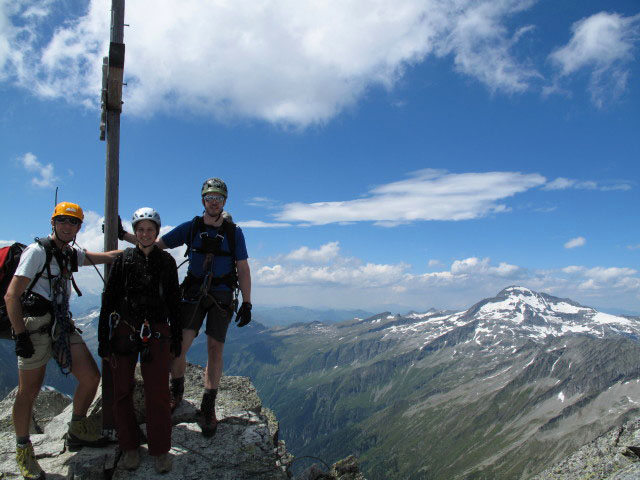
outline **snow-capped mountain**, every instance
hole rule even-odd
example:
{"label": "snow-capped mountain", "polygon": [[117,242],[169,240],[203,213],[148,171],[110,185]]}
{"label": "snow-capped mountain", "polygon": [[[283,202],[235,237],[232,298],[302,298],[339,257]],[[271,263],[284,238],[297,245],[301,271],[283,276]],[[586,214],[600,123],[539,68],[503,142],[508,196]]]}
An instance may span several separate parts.
{"label": "snow-capped mountain", "polygon": [[394,316],[389,312],[336,324],[302,323],[276,329],[230,329],[225,366],[227,373],[251,375],[265,403],[276,410],[284,439],[296,455],[308,454],[331,460],[332,452],[356,445],[367,479],[417,478],[450,479],[461,478],[527,478],[614,426],[640,413],[640,322],[636,319],[605,314],[571,301],[513,285],[461,312],[433,311]]}

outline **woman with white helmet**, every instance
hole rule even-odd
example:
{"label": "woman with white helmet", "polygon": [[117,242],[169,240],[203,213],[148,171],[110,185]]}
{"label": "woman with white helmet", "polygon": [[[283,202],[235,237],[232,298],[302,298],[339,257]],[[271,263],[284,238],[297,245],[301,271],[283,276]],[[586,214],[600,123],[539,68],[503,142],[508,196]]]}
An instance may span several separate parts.
{"label": "woman with white helmet", "polygon": [[155,242],[162,223],[159,215],[153,208],[145,207],[135,211],[131,220],[137,245],[125,250],[114,262],[105,290],[99,324],[99,355],[111,364],[114,384],[114,414],[119,446],[124,453],[122,463],[126,469],[135,470],[140,464],[138,447],[141,443],[133,405],[133,381],[136,363],[140,355],[141,369],[144,382],[147,431],[149,454],[155,457],[156,472],[163,473],[172,469],[172,459],[168,452],[171,446],[171,417],[168,381],[171,354],[180,355],[182,332],[180,321],[180,297],[176,263],[173,257],[156,246]]}

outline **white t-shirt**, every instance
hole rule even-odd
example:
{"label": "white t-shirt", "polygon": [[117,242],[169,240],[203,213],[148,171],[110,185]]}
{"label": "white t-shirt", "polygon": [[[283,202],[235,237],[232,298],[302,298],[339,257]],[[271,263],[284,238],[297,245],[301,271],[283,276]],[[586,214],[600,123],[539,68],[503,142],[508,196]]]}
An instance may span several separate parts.
{"label": "white t-shirt", "polygon": [[[14,275],[21,276],[32,279],[43,269],[46,259],[46,253],[43,246],[35,242],[26,247],[21,255],[19,264]],[[47,271],[45,270],[34,286],[32,291],[52,301],[53,297],[51,290]],[[56,259],[53,255],[50,264],[51,275],[54,277],[60,275],[60,268]],[[84,265],[85,251],[75,247],[65,247],[75,249],[77,253],[78,266]],[[70,279],[67,282],[67,292],[71,292]]]}

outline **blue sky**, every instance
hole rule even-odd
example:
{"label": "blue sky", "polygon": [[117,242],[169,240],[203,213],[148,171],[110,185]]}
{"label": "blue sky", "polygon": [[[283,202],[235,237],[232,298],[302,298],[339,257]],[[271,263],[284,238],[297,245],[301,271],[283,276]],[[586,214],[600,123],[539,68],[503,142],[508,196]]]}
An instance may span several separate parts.
{"label": "blue sky", "polygon": [[[252,1],[181,2],[137,0],[126,4],[124,100],[121,133],[120,212],[126,220],[137,207],[154,206],[168,229],[200,213],[199,187],[208,176],[222,177],[231,189],[227,208],[245,232],[250,253],[256,304],[381,309],[465,308],[513,283],[594,306],[640,312],[640,231],[637,218],[640,141],[640,5],[635,1],[588,1],[502,0],[326,2]],[[101,62],[107,51],[110,1],[0,0],[0,155],[3,177],[0,241],[28,240],[46,233],[56,185],[62,200],[77,201],[88,214],[78,242],[87,249],[102,249],[100,226],[104,208],[105,143],[98,140]],[[79,277],[87,290],[99,292],[101,280],[87,268]]]}

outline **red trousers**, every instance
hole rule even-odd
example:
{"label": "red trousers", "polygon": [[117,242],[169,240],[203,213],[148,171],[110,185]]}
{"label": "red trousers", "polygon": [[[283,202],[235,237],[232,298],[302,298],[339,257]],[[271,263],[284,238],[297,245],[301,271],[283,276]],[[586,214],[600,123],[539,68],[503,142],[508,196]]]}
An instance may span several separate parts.
{"label": "red trousers", "polygon": [[[141,371],[144,383],[147,435],[147,442],[150,455],[157,456],[168,452],[171,447],[171,432],[172,426],[171,419],[169,387],[169,366],[170,362],[169,341],[169,326],[165,324],[157,324],[153,326],[154,332],[159,332],[163,337],[159,339],[153,338],[149,340],[150,344],[151,360],[147,362],[141,362]],[[118,442],[122,451],[136,449],[140,444],[140,436],[134,410],[133,396],[135,367],[138,359],[138,354],[130,355],[115,355],[115,360],[112,364],[114,391],[114,409],[115,425],[118,436]]]}

